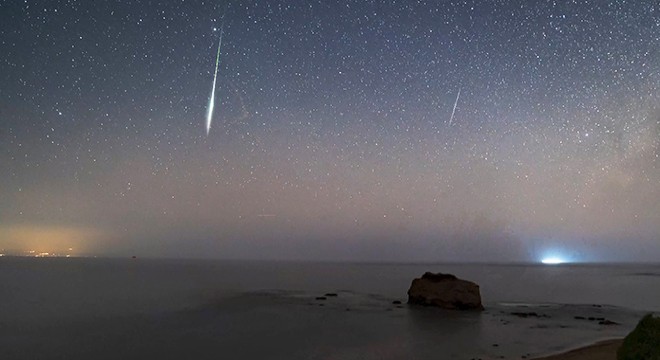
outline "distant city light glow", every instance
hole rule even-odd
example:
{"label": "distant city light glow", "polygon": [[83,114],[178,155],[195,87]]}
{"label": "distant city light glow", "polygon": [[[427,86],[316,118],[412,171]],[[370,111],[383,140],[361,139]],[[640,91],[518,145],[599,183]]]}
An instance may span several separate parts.
{"label": "distant city light glow", "polygon": [[558,264],[565,263],[565,260],[561,258],[557,257],[546,257],[541,260],[542,263],[548,265],[554,265]]}

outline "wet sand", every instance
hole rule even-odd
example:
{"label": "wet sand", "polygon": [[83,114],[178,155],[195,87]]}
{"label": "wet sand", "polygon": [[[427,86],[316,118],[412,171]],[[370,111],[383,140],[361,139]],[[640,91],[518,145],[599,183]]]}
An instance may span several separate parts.
{"label": "wet sand", "polygon": [[536,359],[534,360],[616,360],[616,356],[617,350],[621,345],[623,341],[622,339],[617,339],[613,340],[608,340],[600,342],[581,348],[569,351],[565,353]]}

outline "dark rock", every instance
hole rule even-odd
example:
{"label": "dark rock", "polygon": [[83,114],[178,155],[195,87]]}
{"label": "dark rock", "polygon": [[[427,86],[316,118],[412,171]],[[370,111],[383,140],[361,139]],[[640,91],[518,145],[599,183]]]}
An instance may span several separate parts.
{"label": "dark rock", "polygon": [[597,319],[594,317],[588,317],[588,320],[590,321],[594,321]]}
{"label": "dark rock", "polygon": [[391,304],[398,305],[402,304],[401,301],[397,300],[396,300],[391,302],[393,303]]}
{"label": "dark rock", "polygon": [[314,299],[318,300],[324,300],[328,299],[324,296],[319,296]]}
{"label": "dark rock", "polygon": [[512,315],[524,318],[531,317],[538,317],[538,314],[535,312],[512,312],[511,315]]}
{"label": "dark rock", "polygon": [[428,280],[434,282],[439,282],[449,280],[458,280],[458,279],[455,275],[451,274],[437,273],[425,272],[425,274],[423,274],[422,279]]}
{"label": "dark rock", "polygon": [[605,319],[601,321],[598,323],[601,325],[611,326],[609,325],[619,325],[619,323],[609,320]]}
{"label": "dark rock", "polygon": [[640,321],[632,332],[626,336],[621,346],[617,351],[617,359],[621,360],[660,359],[660,319],[649,314]]}
{"label": "dark rock", "polygon": [[523,318],[533,317],[536,318],[549,318],[549,316],[544,314],[539,314],[535,312],[512,312],[511,315],[517,316]]}
{"label": "dark rock", "polygon": [[435,274],[427,272],[420,278],[414,279],[408,291],[408,303],[431,306],[435,306],[446,309],[467,310],[482,310],[484,309],[482,304],[478,285],[470,281],[459,279],[455,275],[441,273]]}
{"label": "dark rock", "polygon": [[586,320],[586,318],[582,316],[574,316],[574,319],[579,320]]}

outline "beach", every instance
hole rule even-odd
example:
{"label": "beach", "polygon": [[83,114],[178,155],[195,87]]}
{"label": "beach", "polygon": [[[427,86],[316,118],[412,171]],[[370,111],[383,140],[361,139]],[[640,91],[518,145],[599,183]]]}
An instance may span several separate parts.
{"label": "beach", "polygon": [[623,340],[619,339],[614,340],[608,340],[600,342],[587,346],[576,349],[560,354],[534,359],[535,360],[616,360],[617,349],[621,346]]}

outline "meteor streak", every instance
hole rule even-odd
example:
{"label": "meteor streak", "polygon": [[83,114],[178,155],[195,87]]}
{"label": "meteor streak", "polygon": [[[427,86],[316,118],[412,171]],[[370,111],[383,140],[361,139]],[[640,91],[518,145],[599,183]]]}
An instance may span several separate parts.
{"label": "meteor streak", "polygon": [[459,89],[452,112],[449,122],[450,127],[451,126],[455,113],[457,106],[458,101],[460,96],[461,90],[462,89]]}
{"label": "meteor streak", "polygon": [[224,20],[223,18],[218,46],[216,59],[214,76],[213,81],[213,86],[211,96],[209,102],[206,123],[206,131],[207,137],[210,130],[213,114],[215,99],[215,93],[217,77],[219,65],[220,51],[221,49],[222,39],[224,31]]}

